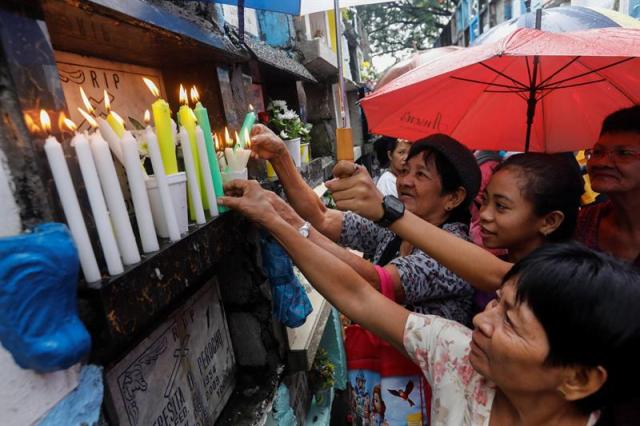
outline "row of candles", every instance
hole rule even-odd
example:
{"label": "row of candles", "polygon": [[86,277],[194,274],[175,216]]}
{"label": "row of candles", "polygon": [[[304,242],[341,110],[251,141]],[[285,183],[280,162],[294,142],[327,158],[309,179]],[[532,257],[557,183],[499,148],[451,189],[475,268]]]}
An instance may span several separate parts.
{"label": "row of candles", "polygon": [[[225,128],[224,145],[220,144],[217,135],[212,134],[207,110],[199,100],[197,89],[191,88],[191,100],[196,106],[192,109],[189,105],[186,90],[180,85],[181,106],[177,114],[179,126],[173,121],[168,103],[161,98],[158,88],[151,80],[144,78],[144,82],[157,99],[151,106],[155,128],[150,125],[150,112],[145,112],[145,129],[136,134],[126,130],[124,120],[110,108],[108,93],[104,93],[106,118],[98,116],[82,88],[80,90],[85,109],[77,109],[91,127],[91,131],[77,131],[77,126],[68,118],[63,119],[65,126],[74,133],[70,142],[75,152],[109,275],[121,274],[126,266],[140,262],[141,257],[125,203],[113,158],[124,166],[132,200],[143,253],[150,253],[160,249],[146,183],[150,179],[156,180],[162,212],[161,217],[173,243],[182,237],[168,178],[179,173],[176,150],[176,141],[180,142],[187,178],[189,213],[192,221],[200,225],[206,222],[205,209],[212,218],[219,214],[215,198],[223,195],[221,168],[227,171],[241,171],[245,169],[250,156],[250,130],[257,119],[252,107],[245,118],[239,135],[234,142]],[[68,226],[78,250],[81,267],[87,283],[102,279],[61,144],[55,136],[48,135],[44,147]],[[138,147],[142,142],[147,145],[154,175],[148,176],[141,161]],[[51,126],[48,114],[43,109],[40,116],[42,128],[49,133]]]}

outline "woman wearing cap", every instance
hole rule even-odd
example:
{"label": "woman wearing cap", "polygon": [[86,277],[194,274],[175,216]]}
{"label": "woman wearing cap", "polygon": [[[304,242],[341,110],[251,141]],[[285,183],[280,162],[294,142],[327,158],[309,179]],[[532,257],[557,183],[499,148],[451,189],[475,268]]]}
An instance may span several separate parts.
{"label": "woman wearing cap", "polygon": [[638,395],[640,344],[640,324],[637,319],[637,307],[640,302],[640,276],[631,266],[576,244],[560,244],[543,246],[516,264],[504,278],[497,300],[492,301],[483,312],[475,317],[473,331],[458,323],[435,316],[412,313],[377,292],[343,261],[302,236],[279,214],[285,202],[262,188],[254,181],[234,181],[225,186],[226,192],[239,197],[223,197],[219,203],[241,212],[270,231],[283,246],[314,287],[345,315],[377,334],[408,355],[422,370],[432,389],[431,424],[451,426],[528,425],[571,425],[592,426],[606,417],[601,410],[616,402]]}
{"label": "woman wearing cap", "polygon": [[[473,292],[469,284],[427,255],[399,238],[381,225],[399,215],[406,209],[423,219],[462,239],[467,239],[469,219],[468,207],[478,190],[481,174],[471,152],[452,138],[444,135],[435,135],[413,144],[408,156],[406,170],[398,177],[397,184],[400,200],[392,196],[385,197],[386,217],[377,224],[353,213],[326,208],[298,173],[282,141],[265,126],[255,125],[252,131],[252,149],[255,156],[269,160],[277,173],[292,207],[279,212],[287,221],[313,242],[349,264],[374,288],[379,289],[382,280],[391,279],[396,300],[412,311],[437,315],[466,324],[470,323]],[[360,251],[373,260],[373,264],[343,248],[346,247]]]}

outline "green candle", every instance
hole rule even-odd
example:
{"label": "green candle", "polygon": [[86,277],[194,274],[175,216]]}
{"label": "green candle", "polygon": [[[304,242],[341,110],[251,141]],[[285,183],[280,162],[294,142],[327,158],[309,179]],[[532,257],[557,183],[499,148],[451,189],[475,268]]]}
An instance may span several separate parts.
{"label": "green candle", "polygon": [[245,135],[250,135],[253,126],[257,118],[257,115],[252,105],[249,105],[249,110],[245,118],[239,134],[240,135],[239,142],[241,148],[244,148],[248,141]]}
{"label": "green candle", "polygon": [[[216,197],[220,197],[224,195],[222,179],[211,131],[207,109],[201,104],[197,98],[197,90],[194,90],[196,96],[193,100],[197,102],[194,111],[198,122],[204,134],[211,175],[213,179],[215,194],[216,192]],[[220,211],[225,211],[224,207],[221,207]]]}

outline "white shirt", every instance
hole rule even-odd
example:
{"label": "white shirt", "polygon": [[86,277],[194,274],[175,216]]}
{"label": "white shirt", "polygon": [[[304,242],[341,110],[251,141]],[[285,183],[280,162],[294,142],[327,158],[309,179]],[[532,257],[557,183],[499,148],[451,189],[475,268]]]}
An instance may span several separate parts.
{"label": "white shirt", "polygon": [[387,169],[380,177],[376,185],[378,190],[384,195],[389,195],[398,196],[396,182],[396,176]]}

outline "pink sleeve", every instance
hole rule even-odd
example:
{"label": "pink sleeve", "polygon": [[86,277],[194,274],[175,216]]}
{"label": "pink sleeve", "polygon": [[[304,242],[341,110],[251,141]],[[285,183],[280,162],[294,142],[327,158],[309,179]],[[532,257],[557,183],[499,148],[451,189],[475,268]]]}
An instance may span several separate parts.
{"label": "pink sleeve", "polygon": [[380,282],[380,289],[381,293],[391,300],[395,302],[395,294],[392,277],[388,271],[382,267],[378,265],[374,265],[376,271],[378,275]]}

